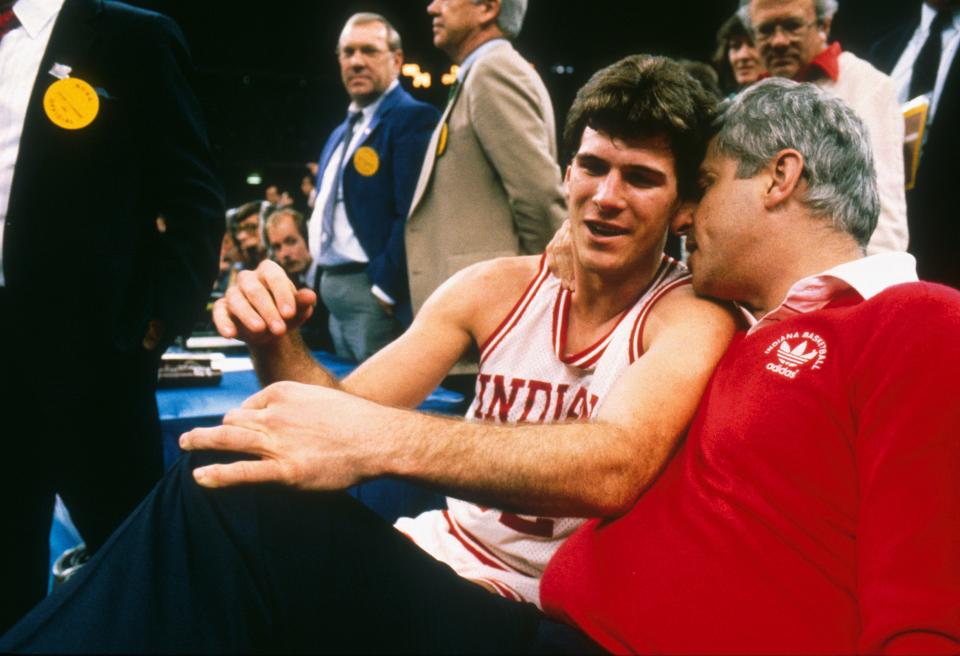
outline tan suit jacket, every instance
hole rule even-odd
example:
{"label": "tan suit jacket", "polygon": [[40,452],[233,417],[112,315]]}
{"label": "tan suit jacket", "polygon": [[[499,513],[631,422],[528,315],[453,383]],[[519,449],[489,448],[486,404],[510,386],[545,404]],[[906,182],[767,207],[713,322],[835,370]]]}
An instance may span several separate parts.
{"label": "tan suit jacket", "polygon": [[473,263],[498,257],[541,252],[567,215],[557,157],[554,115],[551,102],[543,83],[530,63],[524,60],[508,42],[503,42],[493,47],[473,63],[445,111],[429,145],[405,228],[405,244],[413,308],[416,313],[430,294],[452,274]]}

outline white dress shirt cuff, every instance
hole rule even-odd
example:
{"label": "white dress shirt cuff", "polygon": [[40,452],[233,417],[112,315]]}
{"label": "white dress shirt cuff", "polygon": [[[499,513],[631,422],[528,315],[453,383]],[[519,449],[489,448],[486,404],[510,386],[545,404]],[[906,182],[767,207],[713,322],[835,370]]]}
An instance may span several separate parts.
{"label": "white dress shirt cuff", "polygon": [[371,289],[372,294],[380,300],[385,303],[392,306],[397,305],[394,299],[388,295],[380,288],[376,285],[373,285]]}

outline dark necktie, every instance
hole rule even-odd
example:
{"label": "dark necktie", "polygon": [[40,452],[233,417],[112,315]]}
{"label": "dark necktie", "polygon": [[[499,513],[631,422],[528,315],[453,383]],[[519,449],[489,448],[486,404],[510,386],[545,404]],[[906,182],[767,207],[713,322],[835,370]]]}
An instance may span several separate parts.
{"label": "dark necktie", "polygon": [[942,31],[952,23],[952,12],[945,10],[939,10],[932,21],[927,38],[918,54],[913,66],[909,90],[909,98],[914,98],[920,95],[932,92],[935,87],[941,56]]}
{"label": "dark necktie", "polygon": [[333,185],[329,193],[324,207],[320,248],[318,252],[322,259],[333,239],[333,228],[336,204],[341,193],[343,169],[346,155],[353,137],[355,127],[363,113],[358,111],[349,113],[346,127],[340,142],[340,153]]}
{"label": "dark necktie", "polygon": [[461,82],[459,78],[456,78],[454,82],[450,87],[448,94],[446,105],[448,106],[452,102],[458,91],[461,85]]}
{"label": "dark necktie", "polygon": [[0,41],[10,31],[18,27],[20,23],[17,17],[14,13],[12,7],[0,12]]}

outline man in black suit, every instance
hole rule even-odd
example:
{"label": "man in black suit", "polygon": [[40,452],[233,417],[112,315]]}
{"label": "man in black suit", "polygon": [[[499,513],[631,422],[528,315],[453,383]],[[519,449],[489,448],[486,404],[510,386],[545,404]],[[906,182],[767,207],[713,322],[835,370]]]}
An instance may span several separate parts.
{"label": "man in black suit", "polygon": [[181,31],[166,17],[105,0],[0,0],[0,229],[0,411],[2,455],[0,459],[0,582],[0,633],[44,595],[47,576],[47,538],[55,493],[61,494],[90,550],[97,549],[162,474],[161,437],[154,393],[159,355],[175,336],[187,333],[211,289],[225,213],[220,185],[214,175],[200,109],[188,83],[189,59]]}
{"label": "man in black suit", "polygon": [[918,274],[923,279],[960,287],[960,220],[956,211],[956,185],[955,160],[960,148],[960,132],[956,124],[960,117],[960,58],[957,53],[960,36],[960,0],[926,0],[911,22],[898,28],[878,41],[871,49],[870,60],[880,69],[891,74],[897,86],[899,101],[904,103],[921,94],[926,95],[931,103],[915,186],[907,191],[908,216],[910,240],[909,250],[918,260]]}

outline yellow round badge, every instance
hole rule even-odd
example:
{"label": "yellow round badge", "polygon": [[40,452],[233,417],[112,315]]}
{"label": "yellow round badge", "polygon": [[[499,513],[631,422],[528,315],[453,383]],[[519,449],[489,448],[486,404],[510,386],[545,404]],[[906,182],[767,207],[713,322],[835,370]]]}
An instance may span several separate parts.
{"label": "yellow round badge", "polygon": [[74,130],[86,127],[96,118],[99,110],[99,97],[91,85],[81,79],[70,77],[59,80],[50,85],[45,93],[43,103],[44,109],[47,116],[55,125],[64,129]]}
{"label": "yellow round badge", "polygon": [[354,166],[358,173],[366,177],[370,177],[377,173],[380,164],[377,152],[371,147],[364,146],[357,149],[354,155],[353,160]]}
{"label": "yellow round badge", "polygon": [[445,122],[441,127],[440,133],[437,146],[436,156],[439,157],[443,155],[446,149],[448,137],[448,126]]}

